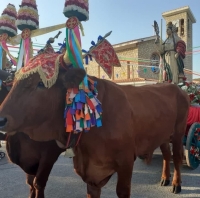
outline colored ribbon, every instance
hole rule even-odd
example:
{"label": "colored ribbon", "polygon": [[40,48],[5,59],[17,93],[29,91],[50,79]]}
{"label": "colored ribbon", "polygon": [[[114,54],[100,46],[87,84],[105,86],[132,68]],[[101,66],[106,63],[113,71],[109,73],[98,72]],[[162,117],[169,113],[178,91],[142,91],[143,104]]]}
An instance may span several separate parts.
{"label": "colored ribbon", "polygon": [[20,44],[18,59],[17,66],[17,71],[22,67],[24,54],[24,46],[23,48],[24,44],[24,40],[22,38]]}
{"label": "colored ribbon", "polygon": [[17,61],[16,58],[11,55],[9,51],[7,46],[6,41],[1,41],[1,45],[2,47],[6,52],[12,61],[15,66],[17,65]]}
{"label": "colored ribbon", "polygon": [[70,62],[72,63],[74,67],[78,67],[76,65],[76,63],[72,55],[72,53],[70,49],[69,40],[69,31],[70,31],[67,27],[66,29],[66,47],[68,54]]}
{"label": "colored ribbon", "polygon": [[24,59],[24,66],[27,64],[30,58],[30,38],[29,37],[25,39],[24,42],[24,50],[25,54]]}

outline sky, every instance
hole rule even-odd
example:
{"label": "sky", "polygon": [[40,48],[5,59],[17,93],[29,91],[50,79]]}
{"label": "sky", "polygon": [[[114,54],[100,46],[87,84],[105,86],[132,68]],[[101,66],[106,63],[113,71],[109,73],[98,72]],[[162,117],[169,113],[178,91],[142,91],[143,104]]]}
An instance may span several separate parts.
{"label": "sky", "polygon": [[[199,13],[200,4],[200,0],[164,0],[166,1],[156,0],[89,0],[89,20],[82,23],[85,35],[82,39],[82,49],[88,50],[91,45],[91,40],[96,42],[98,35],[104,36],[107,32],[112,31],[112,34],[107,38],[111,44],[115,44],[146,37],[153,36],[154,32],[152,25],[155,19],[157,21],[159,26],[162,18],[162,13],[171,10],[185,6],[189,6],[197,22],[193,26],[193,47],[199,47],[192,49],[199,52],[195,52],[193,56],[193,70],[200,73],[200,11]],[[40,28],[65,23],[67,19],[63,14],[64,4],[65,0],[37,0]],[[45,35],[32,38],[33,43],[45,44],[49,37],[53,37],[59,32],[57,31]],[[8,3],[14,4],[18,10],[22,0],[0,0],[0,15],[6,7]],[[62,33],[53,45],[57,46],[57,43],[62,42],[65,37],[65,29],[61,29]],[[163,18],[163,39],[165,39],[165,28],[166,24]]]}

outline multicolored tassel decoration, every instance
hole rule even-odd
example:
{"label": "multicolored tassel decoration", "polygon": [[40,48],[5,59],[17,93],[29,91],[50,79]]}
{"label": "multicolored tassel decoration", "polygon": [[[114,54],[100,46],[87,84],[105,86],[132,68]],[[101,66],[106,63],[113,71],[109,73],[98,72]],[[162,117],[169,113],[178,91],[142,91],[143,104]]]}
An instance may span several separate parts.
{"label": "multicolored tassel decoration", "polygon": [[98,93],[96,87],[96,82],[95,82],[89,78],[88,77],[89,92],[87,92],[82,89],[77,89],[73,88],[67,90],[66,99],[66,106],[64,114],[64,116],[66,120],[66,132],[75,132],[75,133],[84,131],[87,132],[89,131],[91,127],[95,126],[100,127],[102,126],[102,109],[100,101],[96,98]]}

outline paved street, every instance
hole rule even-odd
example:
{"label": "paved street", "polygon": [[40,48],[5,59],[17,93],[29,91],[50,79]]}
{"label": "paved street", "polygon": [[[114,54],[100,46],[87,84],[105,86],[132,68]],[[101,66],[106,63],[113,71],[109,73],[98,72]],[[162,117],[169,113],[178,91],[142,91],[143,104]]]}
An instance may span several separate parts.
{"label": "paved street", "polygon": [[[138,158],[135,164],[132,179],[132,198],[160,198],[183,197],[200,197],[200,167],[194,171],[190,169],[185,165],[182,168],[182,193],[179,195],[170,194],[171,187],[161,187],[159,184],[161,174],[162,162],[162,157],[158,149],[154,154],[151,164],[147,166]],[[72,160],[61,155],[58,160],[55,164],[50,176],[46,189],[45,193],[47,198],[82,198],[86,197],[86,186],[80,178],[73,171]],[[29,189],[25,182],[25,174],[19,167],[8,162],[9,161],[5,158],[0,161],[0,197],[5,198],[28,198]],[[106,186],[102,189],[102,198],[116,198],[115,190],[116,180],[116,175],[114,175]],[[1,148],[0,150],[4,150],[6,148]],[[171,164],[172,169],[174,164]]]}

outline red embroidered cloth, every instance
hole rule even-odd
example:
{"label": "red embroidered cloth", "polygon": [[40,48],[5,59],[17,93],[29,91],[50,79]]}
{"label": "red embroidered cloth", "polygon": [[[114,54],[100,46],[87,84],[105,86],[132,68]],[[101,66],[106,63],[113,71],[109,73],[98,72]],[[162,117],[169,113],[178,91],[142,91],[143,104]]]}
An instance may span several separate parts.
{"label": "red embroidered cloth", "polygon": [[59,55],[59,54],[49,52],[51,53],[42,53],[35,57],[29,60],[28,64],[24,67],[23,67],[17,72],[15,76],[17,80],[20,80],[26,78],[31,74],[38,72],[42,81],[44,82],[45,87],[50,88],[55,82],[57,78],[58,72],[58,67],[59,61],[58,63]]}
{"label": "red embroidered cloth", "polygon": [[200,107],[195,107],[191,106],[189,110],[188,118],[187,121],[187,125],[191,125],[195,122],[200,122]]}
{"label": "red embroidered cloth", "polygon": [[200,107],[196,106],[198,107],[190,106],[189,110],[188,119],[187,117],[187,122],[186,135],[187,135],[190,128],[192,124],[196,122],[200,122]]}
{"label": "red embroidered cloth", "polygon": [[52,78],[55,72],[56,64],[55,65],[56,60],[59,55],[60,54],[52,53],[43,53],[45,54],[41,54],[36,57],[35,57],[28,62],[28,63],[29,64],[24,67],[22,67],[21,72],[24,73],[29,72],[29,71],[34,69],[38,67],[41,67],[42,71],[43,69],[44,74],[48,80],[49,79]]}
{"label": "red embroidered cloth", "polygon": [[121,66],[121,65],[118,58],[116,53],[114,49],[110,43],[105,39],[102,42],[92,49],[91,49],[90,53],[94,58],[96,61],[103,69],[110,78],[111,78],[112,74],[113,66]]}

